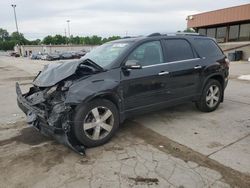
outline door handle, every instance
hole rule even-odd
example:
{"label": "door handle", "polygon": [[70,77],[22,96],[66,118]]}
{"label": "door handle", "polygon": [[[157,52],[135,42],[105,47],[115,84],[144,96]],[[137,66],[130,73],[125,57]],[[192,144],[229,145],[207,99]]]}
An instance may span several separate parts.
{"label": "door handle", "polygon": [[167,71],[163,71],[157,74],[160,75],[166,75],[170,73]]}
{"label": "door handle", "polygon": [[201,69],[203,67],[199,65],[198,65],[193,68],[195,69]]}

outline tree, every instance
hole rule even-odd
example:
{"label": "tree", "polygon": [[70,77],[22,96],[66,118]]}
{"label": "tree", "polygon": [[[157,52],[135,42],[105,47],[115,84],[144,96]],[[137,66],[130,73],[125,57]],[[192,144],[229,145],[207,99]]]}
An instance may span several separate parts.
{"label": "tree", "polygon": [[55,35],[53,40],[53,44],[59,45],[62,44],[66,44],[67,42],[67,37],[60,35]]}
{"label": "tree", "polygon": [[25,38],[23,34],[22,33],[14,32],[11,34],[11,40],[16,41],[16,44],[23,44],[24,45],[29,43],[30,42],[26,39]]}
{"label": "tree", "polygon": [[91,44],[91,40],[90,37],[86,36],[88,37],[83,37],[84,44]]}
{"label": "tree", "polygon": [[31,41],[30,40],[28,44],[33,45],[37,45],[41,43],[41,40],[40,39],[36,39],[36,40]]}
{"label": "tree", "polygon": [[10,36],[7,30],[0,28],[0,50],[13,50],[14,46],[17,44],[30,44],[30,41],[26,39],[22,33],[14,32],[13,32]]}
{"label": "tree", "polygon": [[54,36],[49,35],[45,37],[42,41],[39,39],[31,41],[27,40],[22,33],[14,32],[10,35],[7,31],[7,30],[0,28],[0,50],[13,50],[13,49],[16,44],[23,45],[28,45],[26,44],[33,45],[37,45],[42,43],[47,45],[51,44],[56,45],[71,43],[72,44],[80,44],[95,45],[99,45],[109,41],[116,40],[122,38],[119,36],[112,36],[107,38],[103,38],[99,36],[95,35],[82,37],[83,36],[74,36],[76,37],[71,36],[68,39],[66,36],[58,35],[58,34]]}
{"label": "tree", "polygon": [[8,41],[0,41],[0,50],[4,50],[5,51],[9,50],[13,50],[15,45],[16,45],[16,42],[12,40]]}
{"label": "tree", "polygon": [[0,40],[3,41],[10,39],[9,38],[9,32],[8,34],[7,30],[0,28]]}
{"label": "tree", "polygon": [[55,45],[66,44],[68,40],[67,37],[61,35],[57,35],[53,36],[49,35],[47,36],[43,39],[43,43],[48,45],[51,44]]}
{"label": "tree", "polygon": [[91,44],[94,45],[98,45],[102,44],[102,37],[98,37],[97,35],[93,35],[91,38]]}
{"label": "tree", "polygon": [[49,44],[53,44],[53,37],[50,35],[46,36],[43,40],[43,43],[48,45]]}
{"label": "tree", "polygon": [[70,43],[75,44],[83,44],[83,40],[81,40],[81,37],[77,36],[75,37],[71,37],[70,39]]}
{"label": "tree", "polygon": [[177,31],[177,33],[185,32],[186,33],[195,33],[196,31],[195,30],[191,28],[188,28],[182,31],[180,30]]}
{"label": "tree", "polygon": [[191,33],[195,33],[195,30],[191,28],[188,28],[184,30],[184,32]]}
{"label": "tree", "polygon": [[49,45],[47,44],[52,44],[56,45],[61,44],[65,44],[69,43],[74,44],[80,44],[95,45],[99,45],[109,41],[120,39],[122,37],[116,36],[109,37],[107,38],[103,38],[99,36],[95,35],[94,35],[90,37],[89,36],[83,37],[77,36],[75,37],[71,36],[70,38],[64,37],[66,36],[57,35],[53,36],[49,35],[43,39],[43,43]]}
{"label": "tree", "polygon": [[121,37],[119,36],[111,36],[113,37],[104,38],[102,39],[102,43],[103,43],[115,40],[121,39]]}

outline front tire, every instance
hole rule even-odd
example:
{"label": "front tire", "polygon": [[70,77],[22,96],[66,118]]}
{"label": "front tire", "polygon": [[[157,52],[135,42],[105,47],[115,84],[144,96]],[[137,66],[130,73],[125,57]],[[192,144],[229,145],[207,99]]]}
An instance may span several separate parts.
{"label": "front tire", "polygon": [[84,146],[89,147],[94,147],[102,145],[109,141],[115,133],[119,125],[119,113],[116,106],[112,102],[108,100],[102,99],[97,99],[85,104],[83,104],[76,108],[76,112],[74,118],[74,124],[73,128],[75,135],[79,142],[81,142]]}
{"label": "front tire", "polygon": [[219,81],[212,79],[210,79],[205,86],[202,93],[201,97],[200,97],[199,101],[196,102],[196,107],[201,111],[206,112],[210,112],[216,110],[220,104],[223,92],[222,87]]}

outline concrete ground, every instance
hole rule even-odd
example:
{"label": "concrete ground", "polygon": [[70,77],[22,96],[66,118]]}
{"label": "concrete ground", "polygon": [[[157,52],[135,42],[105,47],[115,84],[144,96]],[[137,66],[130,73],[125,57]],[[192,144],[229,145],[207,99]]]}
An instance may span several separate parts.
{"label": "concrete ground", "polygon": [[250,63],[246,62],[231,63],[231,78],[225,94],[225,100],[215,112],[209,113],[204,113],[197,111],[193,104],[185,104],[128,120],[123,124],[114,138],[107,144],[98,148],[87,149],[85,157],[78,155],[71,150],[49,138],[43,136],[33,128],[26,125],[24,114],[16,107],[15,81],[21,82],[23,90],[27,90],[30,85],[32,79],[36,74],[48,62],[42,61],[33,61],[23,58],[16,58],[0,56],[0,103],[1,107],[0,114],[0,187],[121,187],[176,187],[181,188],[192,187],[250,187],[250,85],[249,81],[236,79],[241,75],[250,75]]}

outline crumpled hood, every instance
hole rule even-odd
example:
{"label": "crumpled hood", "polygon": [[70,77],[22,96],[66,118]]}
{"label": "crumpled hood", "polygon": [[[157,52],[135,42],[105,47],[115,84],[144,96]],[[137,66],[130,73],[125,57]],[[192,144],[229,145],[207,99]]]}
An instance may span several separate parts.
{"label": "crumpled hood", "polygon": [[80,64],[84,61],[83,60],[79,60],[77,61],[73,61],[61,63],[52,63],[44,66],[44,68],[41,72],[33,82],[34,85],[40,87],[50,87],[56,84],[62,80],[74,74],[76,71],[79,65]]}

